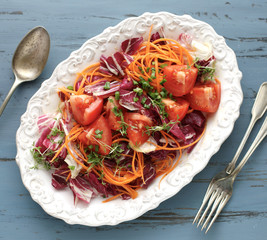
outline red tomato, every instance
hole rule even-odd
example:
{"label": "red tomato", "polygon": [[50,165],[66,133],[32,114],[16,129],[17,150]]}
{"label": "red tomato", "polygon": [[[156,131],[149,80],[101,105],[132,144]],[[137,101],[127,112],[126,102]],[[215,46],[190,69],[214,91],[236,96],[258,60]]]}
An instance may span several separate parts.
{"label": "red tomato", "polygon": [[165,110],[168,114],[168,119],[172,121],[177,121],[177,120],[181,121],[185,116],[188,110],[189,106],[189,102],[185,100],[182,98],[176,98],[176,101],[174,101],[170,99],[162,99],[162,101],[165,105]]}
{"label": "red tomato", "polygon": [[121,108],[118,102],[115,98],[116,97],[110,96],[108,99],[106,107],[107,117],[108,122],[112,130],[117,130],[121,129],[121,118],[120,116],[116,116],[112,109],[117,108],[118,112],[119,110],[120,112]]}
{"label": "red tomato", "polygon": [[188,93],[193,87],[195,83],[197,77],[198,71],[198,69],[192,66],[189,69],[187,65],[172,65],[164,68],[164,75],[166,75],[166,80],[167,80],[164,84],[164,86],[168,92],[174,95],[175,96],[182,96]]}
{"label": "red tomato", "polygon": [[89,127],[85,129],[83,133],[79,135],[78,139],[84,144],[88,146],[89,145],[93,145],[94,147],[95,152],[96,150],[96,146],[98,146],[98,150],[97,152],[103,155],[107,155],[110,153],[110,149],[112,142],[112,134],[108,122],[102,114],[97,120],[92,123]]}
{"label": "red tomato", "polygon": [[125,121],[128,125],[127,132],[128,137],[130,141],[133,145],[138,146],[144,143],[148,140],[149,136],[146,132],[147,131],[146,126],[152,126],[153,124],[152,120],[148,117],[139,113],[127,113],[129,112],[125,113]]}
{"label": "red tomato", "polygon": [[94,121],[100,114],[102,110],[103,106],[103,99],[98,97],[94,98],[93,96],[83,95],[72,95],[70,98],[70,103],[73,115],[75,120],[79,123],[83,125],[88,125]]}
{"label": "red tomato", "polygon": [[216,112],[218,108],[220,103],[221,93],[221,87],[220,83],[208,83],[206,84],[200,84],[195,86],[186,97],[190,104],[190,107],[196,110],[198,110],[211,113]]}

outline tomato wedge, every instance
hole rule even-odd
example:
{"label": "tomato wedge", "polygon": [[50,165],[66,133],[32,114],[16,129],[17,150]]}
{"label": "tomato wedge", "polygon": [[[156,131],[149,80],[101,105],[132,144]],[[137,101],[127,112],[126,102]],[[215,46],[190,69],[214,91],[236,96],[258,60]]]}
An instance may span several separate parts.
{"label": "tomato wedge", "polygon": [[182,96],[190,92],[194,85],[197,77],[198,71],[198,69],[194,67],[193,66],[189,67],[186,65],[172,65],[164,68],[164,75],[166,75],[166,80],[167,80],[164,84],[164,86],[168,92],[172,94],[177,97]]}
{"label": "tomato wedge", "polygon": [[189,101],[190,105],[191,108],[205,112],[213,113],[216,112],[219,106],[221,97],[221,84],[218,82],[215,83],[199,84],[194,87],[190,92],[190,93],[186,95],[186,99]]}
{"label": "tomato wedge", "polygon": [[[121,118],[120,116],[116,116],[114,112],[117,112],[119,115],[119,111],[121,111],[121,107],[118,102],[115,98],[114,96],[110,96],[108,99],[106,106],[107,119],[110,126],[112,130],[117,130],[121,129]],[[115,110],[117,111],[114,111]]]}
{"label": "tomato wedge", "polygon": [[[101,154],[102,155],[108,155],[110,152],[110,148],[112,144],[112,134],[108,122],[102,114],[100,117],[85,129],[83,133],[79,135],[78,139],[85,145],[87,146],[91,145],[95,148],[93,150]],[[98,147],[98,152],[97,150]]]}
{"label": "tomato wedge", "polygon": [[94,121],[100,114],[102,110],[103,106],[103,99],[99,97],[95,97],[87,95],[72,95],[70,98],[70,103],[73,115],[75,120],[82,125],[88,125]]}
{"label": "tomato wedge", "polygon": [[162,101],[165,105],[165,111],[166,111],[168,115],[168,119],[172,121],[181,121],[185,116],[188,110],[189,106],[189,102],[185,100],[182,98],[176,98],[176,101],[172,100],[168,98],[169,99],[162,99]]}
{"label": "tomato wedge", "polygon": [[125,113],[125,122],[126,122],[128,126],[127,130],[127,134],[131,144],[136,145],[134,146],[139,146],[146,142],[148,140],[149,136],[146,132],[147,132],[146,126],[152,126],[153,124],[152,120],[148,117],[139,113],[127,113],[129,112]]}

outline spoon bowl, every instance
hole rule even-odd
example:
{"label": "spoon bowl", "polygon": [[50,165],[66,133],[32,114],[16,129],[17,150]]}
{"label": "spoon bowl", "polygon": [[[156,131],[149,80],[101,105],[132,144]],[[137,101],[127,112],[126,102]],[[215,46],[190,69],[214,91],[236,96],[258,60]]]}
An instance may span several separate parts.
{"label": "spoon bowl", "polygon": [[26,81],[30,81],[34,80],[39,77],[43,70],[46,64],[48,58],[50,47],[50,38],[48,33],[45,28],[39,26],[32,29],[22,40],[15,51],[12,61],[12,69],[14,73],[15,77],[15,81],[9,92],[0,109],[0,116],[14,91],[19,84]]}

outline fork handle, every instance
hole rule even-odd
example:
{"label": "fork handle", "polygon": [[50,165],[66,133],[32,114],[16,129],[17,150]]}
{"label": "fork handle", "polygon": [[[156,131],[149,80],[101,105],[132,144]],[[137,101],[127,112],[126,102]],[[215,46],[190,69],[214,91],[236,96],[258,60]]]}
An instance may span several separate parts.
{"label": "fork handle", "polygon": [[249,158],[257,147],[265,137],[267,133],[267,117],[266,117],[264,122],[261,127],[255,139],[247,152],[239,164],[236,168],[232,173],[232,175],[237,175],[241,170],[248,160]]}
{"label": "fork handle", "polygon": [[256,121],[262,117],[266,110],[267,106],[267,97],[266,99],[267,91],[267,82],[264,82],[260,87],[260,88],[256,97],[253,107],[251,111],[252,117],[250,123],[244,136],[237,150],[235,155],[232,160],[229,164],[226,169],[226,173],[229,174],[233,171],[238,158],[253,128]]}

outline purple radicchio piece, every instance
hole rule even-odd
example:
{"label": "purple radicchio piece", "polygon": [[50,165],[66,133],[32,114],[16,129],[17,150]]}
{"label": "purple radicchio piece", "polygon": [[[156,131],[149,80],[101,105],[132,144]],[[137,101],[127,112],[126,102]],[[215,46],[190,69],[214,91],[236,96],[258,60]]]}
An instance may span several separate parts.
{"label": "purple radicchio piece", "polygon": [[155,166],[150,160],[146,160],[144,164],[145,164],[143,171],[143,179],[142,177],[138,178],[131,183],[134,185],[139,185],[143,188],[147,189],[147,188],[152,182],[155,179],[156,175],[156,170]]}
{"label": "purple radicchio piece", "polygon": [[[152,34],[150,40],[150,42],[153,42],[161,38],[162,38],[159,33],[160,32],[155,32],[157,33]],[[163,45],[167,43],[164,41],[160,41],[156,44]]]}
{"label": "purple radicchio piece", "polygon": [[93,189],[94,189],[105,198],[109,196],[109,195],[113,196],[119,193],[118,192],[116,189],[116,186],[110,184],[106,182],[101,181],[93,172],[88,172],[90,173],[83,175],[84,179],[86,179]]}
{"label": "purple radicchio piece", "polygon": [[[184,116],[186,117],[182,120],[183,130],[186,136],[186,140],[184,144],[185,145],[191,144],[193,142],[200,136],[204,129],[206,121],[206,119],[202,112],[198,111],[194,111]],[[192,151],[196,144],[195,144],[186,149],[189,154]]]}
{"label": "purple radicchio piece", "polygon": [[140,101],[134,102],[134,98],[137,97],[137,93],[136,93],[132,91],[125,90],[120,88],[119,90],[120,96],[119,104],[127,109],[131,111],[136,111],[143,107]]}
{"label": "purple radicchio piece", "polygon": [[122,81],[120,87],[121,89],[126,90],[133,90],[134,86],[134,84],[131,78],[127,76],[125,76]]}
{"label": "purple radicchio piece", "polygon": [[204,74],[205,76],[205,69],[208,68],[212,68],[213,64],[216,60],[216,59],[214,55],[211,56],[211,57],[206,60],[202,59],[199,60],[195,62],[195,67],[199,68],[198,69],[198,74],[196,82],[197,81],[201,81],[202,78],[201,78]]}
{"label": "purple radicchio piece", "polygon": [[[120,91],[120,97],[119,104],[125,108],[131,111],[137,111],[144,115],[153,119],[156,119],[158,116],[156,110],[153,105],[151,100],[146,95],[142,94],[139,96],[136,92],[132,91],[125,90],[121,88],[120,87],[119,93]],[[137,102],[133,100],[136,98],[138,98]],[[147,108],[143,107],[145,106],[149,106]],[[145,101],[142,100],[145,99]]]}
{"label": "purple radicchio piece", "polygon": [[[85,88],[84,92],[89,95],[97,96],[105,98],[106,98],[110,96],[115,94],[114,93],[120,89],[120,85],[121,83],[117,81],[110,82],[106,81],[101,81],[97,83],[92,85],[87,85]],[[109,83],[109,85],[108,89],[104,89],[107,87],[105,87],[107,82]]]}
{"label": "purple radicchio piece", "polygon": [[206,119],[202,112],[198,111],[194,111],[192,112],[188,114],[187,113],[185,117],[182,121],[182,124],[185,125],[192,125],[194,128],[195,124],[197,127],[203,128],[205,124],[206,120]]}
{"label": "purple radicchio piece", "polygon": [[160,118],[162,122],[162,123],[169,124],[170,128],[169,132],[173,134],[174,136],[180,140],[186,141],[184,140],[186,140],[184,134],[180,128],[178,124],[179,123],[175,123],[171,124],[169,119],[165,117],[166,118],[163,118],[158,107],[156,107],[157,112],[160,117]]}
{"label": "purple radicchio piece", "polygon": [[[96,75],[95,75],[92,77],[89,75],[86,77],[87,81],[91,83],[96,81],[104,77]],[[74,87],[75,90],[77,91],[79,88],[82,82],[82,76],[77,82]]]}
{"label": "purple radicchio piece", "polygon": [[108,197],[109,194],[106,187],[101,182],[98,178],[93,172],[90,172],[86,174],[82,177],[85,179],[86,179],[91,186],[93,188],[97,190],[97,192],[103,195],[103,197]]}
{"label": "purple radicchio piece", "polygon": [[67,164],[64,164],[60,166],[60,168],[55,170],[53,174],[52,172],[52,186],[56,189],[58,190],[66,188],[68,185],[66,179],[69,173],[69,169]]}
{"label": "purple radicchio piece", "polygon": [[145,166],[143,170],[144,180],[144,181],[141,185],[141,187],[147,189],[148,187],[152,182],[155,179],[156,175],[156,170],[155,165],[151,162],[147,162],[146,164],[145,162]]}
{"label": "purple radicchio piece", "polygon": [[103,54],[100,58],[100,67],[99,71],[102,73],[109,75],[114,75],[118,76],[119,75],[123,76],[125,75],[124,70],[133,60],[133,58],[129,55],[125,53],[117,52],[106,58]]}
{"label": "purple radicchio piece", "polygon": [[135,54],[139,47],[143,41],[143,37],[139,37],[141,38],[134,38],[128,39],[122,42],[121,47],[122,52],[126,53],[127,54],[131,55]]}
{"label": "purple radicchio piece", "polygon": [[[62,143],[63,143],[65,135],[62,129],[62,126],[60,121],[54,116],[43,115],[41,116],[40,116],[37,122],[39,132],[41,135],[37,141],[35,145],[35,147],[39,148],[41,153],[43,153],[49,150],[54,151],[58,150]],[[65,148],[60,152],[60,153],[58,157],[64,159],[66,156],[67,152]],[[51,160],[49,159],[53,156],[46,156],[49,157],[45,160]]]}
{"label": "purple radicchio piece", "polygon": [[74,179],[70,178],[70,183],[69,185],[73,193],[74,197],[74,202],[75,206],[77,204],[79,199],[87,203],[90,203],[91,199],[96,195],[94,191],[91,187],[89,183],[83,178],[79,176],[78,176]]}

